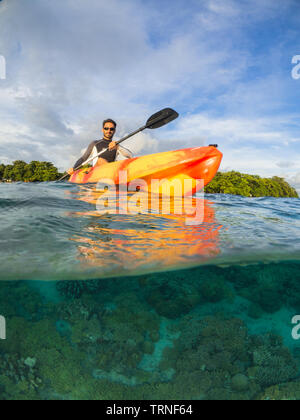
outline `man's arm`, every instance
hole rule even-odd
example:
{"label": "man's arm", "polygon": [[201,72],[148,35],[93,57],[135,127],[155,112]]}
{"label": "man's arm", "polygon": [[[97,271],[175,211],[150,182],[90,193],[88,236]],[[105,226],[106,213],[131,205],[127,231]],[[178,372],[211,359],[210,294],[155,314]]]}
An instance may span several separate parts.
{"label": "man's arm", "polygon": [[133,156],[132,152],[125,148],[119,145],[118,148],[118,152],[123,156],[128,159],[131,159]]}
{"label": "man's arm", "polygon": [[82,157],[75,163],[74,168],[78,168],[79,167],[90,158],[90,157],[97,142],[95,141],[93,141],[88,147],[86,151]]}

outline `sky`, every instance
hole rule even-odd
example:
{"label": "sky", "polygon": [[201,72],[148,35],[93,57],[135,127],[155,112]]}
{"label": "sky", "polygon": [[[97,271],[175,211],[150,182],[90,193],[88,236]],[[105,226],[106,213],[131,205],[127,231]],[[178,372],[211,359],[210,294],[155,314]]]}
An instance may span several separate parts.
{"label": "sky", "polygon": [[181,115],[176,121],[161,129],[145,131],[124,143],[137,155],[217,143],[224,155],[221,171],[234,170],[264,176],[283,176],[300,191],[300,65],[300,0],[60,0],[1,0],[0,5],[0,162],[7,163],[20,159],[29,162],[33,160],[51,161],[61,170],[71,167],[92,140],[101,138],[101,123],[106,118],[113,118],[118,122],[117,139],[143,126],[150,115],[166,107],[173,107]]}

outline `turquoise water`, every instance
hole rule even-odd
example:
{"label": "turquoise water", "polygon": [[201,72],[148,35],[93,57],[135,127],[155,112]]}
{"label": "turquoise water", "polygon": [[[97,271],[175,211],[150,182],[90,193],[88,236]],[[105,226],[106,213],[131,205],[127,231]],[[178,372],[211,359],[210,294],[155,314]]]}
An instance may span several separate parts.
{"label": "turquoise water", "polygon": [[143,399],[300,399],[300,344],[292,319],[300,313],[300,234],[299,199],[249,198],[218,195],[199,196],[192,203],[202,211],[202,222],[191,226],[186,215],[166,214],[139,207],[140,214],[98,214],[96,206],[98,196],[92,187],[80,187],[68,184],[0,184],[1,245],[0,262],[0,313],[6,320],[6,340],[0,340],[0,398],[5,400],[20,399]]}

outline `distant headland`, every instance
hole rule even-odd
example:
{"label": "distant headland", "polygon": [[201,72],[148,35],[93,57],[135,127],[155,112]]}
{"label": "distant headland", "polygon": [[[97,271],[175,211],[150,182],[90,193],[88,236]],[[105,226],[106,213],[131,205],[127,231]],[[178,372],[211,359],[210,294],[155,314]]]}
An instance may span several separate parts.
{"label": "distant headland", "polygon": [[49,162],[45,162],[33,161],[28,164],[25,162],[20,160],[16,160],[12,165],[8,165],[0,164],[0,182],[45,182],[54,181],[60,178],[61,175],[58,170],[53,164]]}
{"label": "distant headland", "polygon": [[205,189],[205,193],[220,194],[226,194],[239,195],[247,197],[284,197],[299,198],[297,191],[286,182],[283,178],[275,176],[271,178],[263,178],[257,175],[253,175],[245,174],[234,171],[228,172],[219,172],[209,185]]}

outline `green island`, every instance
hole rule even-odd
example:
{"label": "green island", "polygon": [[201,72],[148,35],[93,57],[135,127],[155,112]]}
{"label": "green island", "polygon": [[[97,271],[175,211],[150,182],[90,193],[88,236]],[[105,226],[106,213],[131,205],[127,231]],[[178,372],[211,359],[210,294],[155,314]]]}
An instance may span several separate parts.
{"label": "green island", "polygon": [[208,186],[205,187],[205,192],[213,194],[226,194],[239,195],[247,197],[284,197],[299,198],[297,191],[286,182],[283,178],[275,176],[271,178],[263,178],[257,175],[252,175],[240,173],[236,171],[232,171],[228,172],[218,172],[215,177]]}
{"label": "green island", "polygon": [[49,162],[45,162],[33,161],[28,164],[25,162],[20,160],[16,160],[12,165],[8,165],[0,164],[0,182],[47,182],[54,181],[62,177],[57,168],[53,164]]}

